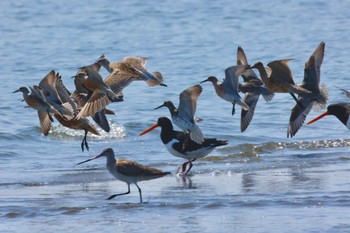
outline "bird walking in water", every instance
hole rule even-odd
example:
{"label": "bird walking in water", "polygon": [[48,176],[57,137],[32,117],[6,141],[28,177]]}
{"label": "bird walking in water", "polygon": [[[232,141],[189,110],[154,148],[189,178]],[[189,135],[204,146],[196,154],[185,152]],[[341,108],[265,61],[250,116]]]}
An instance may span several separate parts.
{"label": "bird walking in water", "polygon": [[[266,102],[271,101],[274,96],[274,93],[268,90],[252,69],[248,69],[241,75],[244,81],[243,83],[239,83],[238,90],[245,94],[243,100],[249,107],[248,111],[242,108],[241,113],[241,123],[240,121],[241,132],[245,131],[249,125],[253,117],[257,103],[259,99],[260,95],[262,95]],[[249,65],[248,60],[242,47],[238,47],[237,52],[237,65]]]}
{"label": "bird walking in water", "polygon": [[199,144],[203,143],[204,139],[203,140],[203,135],[200,129],[196,124],[194,120],[194,115],[196,110],[197,102],[198,98],[202,91],[202,87],[199,85],[195,85],[186,89],[180,94],[179,99],[179,105],[177,109],[171,101],[166,101],[161,105],[154,109],[158,109],[162,107],[166,107],[169,109],[172,119],[173,123],[183,130],[184,132],[189,133],[190,139],[194,141]]}
{"label": "bird walking in water", "polygon": [[209,81],[213,84],[215,90],[218,96],[227,101],[232,103],[232,115],[234,115],[235,111],[235,105],[236,103],[240,105],[244,110],[249,110],[249,106],[243,101],[238,93],[238,84],[239,86],[238,80],[239,76],[243,74],[249,67],[248,65],[239,65],[235,66],[232,66],[226,69],[225,72],[225,77],[223,81],[221,82],[214,76],[210,76],[205,80],[200,83],[203,83]]}
{"label": "bird walking in water", "polygon": [[[227,145],[227,140],[218,140],[215,138],[204,138],[203,143],[199,144],[191,140],[188,140],[188,134],[180,131],[175,131],[171,122],[167,117],[160,117],[157,122],[147,129],[143,131],[140,135],[141,136],[151,131],[157,127],[161,127],[161,131],[160,136],[161,140],[169,152],[173,155],[187,160],[186,162],[182,164],[182,171],[181,175],[185,176],[188,175],[193,165],[192,162],[199,158],[203,158],[213,151],[217,147]],[[189,167],[186,171],[187,164],[189,164]]]}
{"label": "bird walking in water", "polygon": [[117,179],[126,183],[128,187],[128,191],[124,193],[120,193],[112,195],[106,199],[110,200],[118,196],[130,194],[130,184],[135,184],[139,192],[140,202],[141,203],[143,202],[142,197],[142,193],[141,189],[137,183],[143,181],[155,179],[162,177],[166,175],[170,174],[170,172],[166,172],[153,168],[142,165],[136,162],[120,158],[115,158],[114,152],[112,148],[105,148],[100,154],[92,158],[86,160],[77,164],[77,165],[82,164],[95,159],[105,156],[106,158],[106,167],[109,172]]}
{"label": "bird walking in water", "polygon": [[293,59],[285,59],[283,60],[276,60],[269,63],[267,65],[270,69],[271,73],[269,76],[262,62],[258,62],[254,64],[251,68],[256,68],[259,72],[262,80],[265,85],[269,91],[276,93],[289,93],[298,104],[302,105],[298,100],[295,95],[295,94],[307,93],[311,92],[306,89],[301,87],[296,84],[295,83],[292,73],[288,65],[288,62]]}
{"label": "bird walking in water", "polygon": [[320,69],[323,61],[325,48],[325,43],[321,42],[317,47],[308,60],[305,64],[303,82],[299,86],[304,89],[307,89],[311,93],[302,93],[298,94],[298,102],[302,104],[296,104],[291,111],[291,114],[288,128],[287,137],[291,137],[295,136],[298,131],[301,127],[310,111],[313,107],[317,110],[325,107],[328,101],[328,92],[326,86],[323,84],[320,85]]}

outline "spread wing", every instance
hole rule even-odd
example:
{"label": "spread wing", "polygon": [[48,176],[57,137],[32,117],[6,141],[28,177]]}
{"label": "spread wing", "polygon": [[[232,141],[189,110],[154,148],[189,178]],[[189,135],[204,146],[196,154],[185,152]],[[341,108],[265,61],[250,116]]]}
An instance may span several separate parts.
{"label": "spread wing", "polygon": [[198,97],[199,97],[202,91],[202,87],[200,85],[196,85],[188,88],[181,93],[179,98],[180,98],[178,110],[179,110],[179,114],[183,115],[188,119],[190,119],[193,123],[194,116],[196,109]]}

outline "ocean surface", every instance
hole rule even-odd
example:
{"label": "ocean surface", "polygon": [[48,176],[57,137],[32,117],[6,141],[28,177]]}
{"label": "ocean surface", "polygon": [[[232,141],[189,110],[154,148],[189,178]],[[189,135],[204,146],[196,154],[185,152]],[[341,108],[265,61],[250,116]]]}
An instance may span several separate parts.
{"label": "ocean surface", "polygon": [[[62,1],[6,1],[0,1],[0,94],[0,232],[239,232],[350,232],[350,134],[346,127],[332,115],[310,125],[303,125],[294,138],[287,138],[287,128],[291,110],[295,103],[289,94],[277,94],[269,104],[260,98],[252,121],[246,132],[240,133],[240,106],[236,107],[236,114],[231,116],[231,104],[217,97],[211,83],[202,83],[203,91],[198,101],[196,115],[204,119],[199,125],[206,137],[228,140],[228,145],[218,148],[205,158],[195,161],[190,177],[183,178],[174,175],[184,160],[170,155],[159,139],[159,128],[141,137],[138,134],[156,122],[159,116],[171,116],[166,108],[153,110],[165,100],[172,100],[177,106],[180,92],[212,75],[223,78],[225,69],[236,63],[237,46],[243,47],[250,62],[261,61],[265,64],[276,59],[294,58],[289,64],[297,83],[302,82],[304,65],[321,40],[326,42],[325,56],[321,69],[321,82],[327,85],[329,92],[329,104],[349,100],[336,86],[350,90],[349,72],[350,68],[350,4],[349,0],[328,1],[324,0],[308,1],[169,1],[114,1],[110,0]],[[147,70],[161,72],[168,87],[148,87],[145,82],[134,82],[124,90],[124,102],[108,105],[117,115],[108,117],[112,128],[110,133],[101,132],[101,136],[88,135],[90,151],[81,152],[80,145],[84,132],[67,129],[54,122],[54,127],[48,136],[41,135],[36,111],[27,107],[20,93],[11,93],[21,86],[36,85],[52,69],[60,73],[67,88],[72,91],[74,87],[72,77],[78,68],[92,63],[103,54],[112,61],[118,61],[127,56],[148,56]],[[79,166],[75,164],[100,153],[106,147],[112,147],[117,156],[173,173],[160,179],[138,183],[143,193],[144,203],[140,204],[137,188],[131,185],[131,195],[121,196],[109,201],[105,200],[109,195],[127,191],[127,185],[115,179],[105,168],[106,161],[102,158]],[[308,121],[325,110],[319,112],[311,111],[307,118]],[[101,69],[102,76],[106,78],[107,72]]]}

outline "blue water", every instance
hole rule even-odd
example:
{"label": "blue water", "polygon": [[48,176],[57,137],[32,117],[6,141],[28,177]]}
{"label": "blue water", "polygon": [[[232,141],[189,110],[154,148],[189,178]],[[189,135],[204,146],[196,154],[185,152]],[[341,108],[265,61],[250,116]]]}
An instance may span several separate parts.
{"label": "blue water", "polygon": [[[251,63],[261,61],[265,64],[275,59],[295,58],[289,63],[297,84],[302,81],[304,64],[321,40],[326,42],[325,58],[321,68],[321,82],[327,84],[331,103],[349,101],[335,85],[350,90],[349,73],[350,1],[211,1],[121,1],[104,0],[78,2],[62,0],[54,2],[36,0],[32,1],[0,1],[0,81],[0,232],[136,232],[350,232],[350,180],[349,131],[332,115],[310,125],[304,125],[293,139],[286,137],[290,110],[295,104],[288,94],[276,94],[271,102],[267,103],[260,99],[253,120],[245,133],[240,132],[239,114],[231,117],[231,105],[217,97],[211,84],[205,82],[198,102],[196,115],[204,119],[200,126],[205,136],[228,140],[229,144],[214,151],[208,156],[195,162],[191,177],[182,179],[174,175],[180,164],[184,161],[169,154],[159,139],[159,129],[141,137],[137,135],[155,122],[159,116],[170,116],[166,109],[152,110],[167,99],[178,104],[178,95],[182,90],[203,80],[212,74],[222,79],[225,68],[236,63],[236,50],[239,45],[243,47]],[[160,87],[149,88],[144,82],[134,82],[124,90],[124,102],[109,105],[117,114],[109,118],[113,130],[98,137],[88,136],[90,152],[81,152],[80,143],[84,133],[63,128],[56,123],[48,137],[41,135],[36,112],[26,107],[21,95],[13,91],[24,85],[35,85],[52,69],[60,73],[67,88],[73,90],[72,76],[78,67],[94,62],[102,53],[114,62],[126,56],[145,56],[149,58],[147,68],[151,71],[161,71],[168,88]],[[104,147],[113,147],[116,155],[168,171],[174,174],[160,179],[140,183],[145,203],[139,204],[137,189],[132,185],[130,195],[118,197],[110,201],[104,199],[112,194],[126,191],[126,184],[114,179],[105,168],[105,161],[101,159],[79,166],[75,164],[101,152]],[[321,113],[312,111],[306,119],[311,119]]]}

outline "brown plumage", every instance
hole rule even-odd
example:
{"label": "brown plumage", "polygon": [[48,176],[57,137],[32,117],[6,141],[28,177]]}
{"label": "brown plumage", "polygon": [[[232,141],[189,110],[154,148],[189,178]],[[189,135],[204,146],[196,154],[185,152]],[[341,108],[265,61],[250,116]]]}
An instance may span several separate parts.
{"label": "brown plumage", "polygon": [[143,181],[150,180],[162,177],[171,173],[169,172],[165,172],[155,168],[148,167],[133,161],[120,158],[116,159],[115,160],[113,148],[105,148],[102,153],[90,159],[88,159],[82,162],[78,163],[78,165],[101,157],[106,155],[106,167],[111,174],[116,178],[121,181],[127,183],[128,187],[128,191],[124,193],[115,194],[110,196],[107,200],[111,200],[117,196],[129,194],[130,192],[130,184],[135,184],[138,189],[140,198],[140,202],[142,203],[142,193],[140,188],[137,183],[138,182]]}

